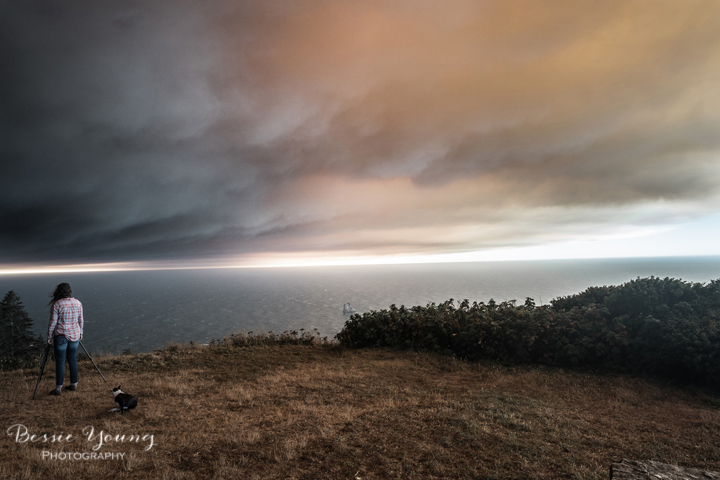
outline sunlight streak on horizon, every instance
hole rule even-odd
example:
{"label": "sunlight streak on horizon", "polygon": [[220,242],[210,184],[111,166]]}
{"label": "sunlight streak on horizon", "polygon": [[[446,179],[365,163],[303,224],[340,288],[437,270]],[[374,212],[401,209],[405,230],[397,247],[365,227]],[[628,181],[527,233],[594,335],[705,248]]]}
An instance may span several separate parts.
{"label": "sunlight streak on horizon", "polygon": [[479,251],[441,254],[393,255],[366,255],[329,253],[305,254],[280,254],[209,261],[205,260],[152,262],[125,262],[60,265],[24,265],[0,267],[0,276],[73,273],[90,273],[132,271],[217,269],[248,269],[388,265],[446,263],[465,263],[589,259],[710,256],[717,255],[713,251],[693,245],[684,250],[666,249],[664,241],[657,242],[657,248],[649,250],[644,242],[632,242],[642,237],[626,238],[610,238],[603,241],[568,242],[547,245]]}

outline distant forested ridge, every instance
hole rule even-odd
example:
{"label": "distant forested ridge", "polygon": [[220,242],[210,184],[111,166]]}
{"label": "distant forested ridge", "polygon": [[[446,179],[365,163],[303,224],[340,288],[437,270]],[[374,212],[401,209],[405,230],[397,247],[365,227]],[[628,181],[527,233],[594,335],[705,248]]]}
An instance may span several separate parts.
{"label": "distant forested ridge", "polygon": [[579,366],[610,371],[650,373],[717,387],[720,383],[720,279],[705,284],[685,282],[679,279],[650,277],[636,279],[618,286],[591,287],[581,293],[553,300],[550,305],[537,306],[530,297],[521,306],[514,302],[456,302],[452,299],[440,304],[408,307],[391,305],[389,309],[352,315],[336,338],[347,347],[387,347],[442,353],[469,360],[492,359],[513,363],[532,363],[563,366]]}

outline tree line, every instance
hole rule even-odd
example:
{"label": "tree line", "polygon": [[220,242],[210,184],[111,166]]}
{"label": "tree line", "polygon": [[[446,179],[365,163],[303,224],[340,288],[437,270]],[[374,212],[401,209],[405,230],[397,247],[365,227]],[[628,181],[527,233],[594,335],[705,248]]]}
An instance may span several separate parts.
{"label": "tree line", "polygon": [[449,300],[444,303],[410,307],[392,305],[387,309],[352,315],[335,338],[346,347],[388,347],[446,354],[472,361],[491,359],[507,363],[529,363],[562,366],[579,366],[602,371],[649,373],[712,386],[720,385],[720,278],[707,284],[686,282],[678,279],[649,277],[636,279],[618,286],[591,287],[581,293],[555,299],[549,305],[539,306],[529,297],[521,306],[512,301],[497,303],[491,299],[488,303]]}

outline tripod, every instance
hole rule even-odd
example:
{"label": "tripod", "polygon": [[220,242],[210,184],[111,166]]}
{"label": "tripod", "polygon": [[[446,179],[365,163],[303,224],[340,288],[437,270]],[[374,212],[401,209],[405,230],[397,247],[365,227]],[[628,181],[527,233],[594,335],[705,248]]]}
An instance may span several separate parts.
{"label": "tripod", "polygon": [[[47,344],[45,349],[44,356],[41,367],[35,390],[32,398],[34,399],[37,392],[38,387],[43,374],[43,373],[48,357],[52,345]],[[105,377],[102,374],[100,370],[80,340],[79,344],[92,363],[95,368],[98,372],[102,378],[105,383],[106,381]]]}

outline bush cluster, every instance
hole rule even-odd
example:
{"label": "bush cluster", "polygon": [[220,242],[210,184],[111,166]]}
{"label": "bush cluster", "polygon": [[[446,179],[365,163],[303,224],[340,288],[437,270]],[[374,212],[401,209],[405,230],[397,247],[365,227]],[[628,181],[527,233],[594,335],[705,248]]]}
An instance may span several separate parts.
{"label": "bush cluster", "polygon": [[293,330],[287,331],[277,334],[271,331],[267,333],[240,332],[232,334],[218,341],[214,339],[210,342],[210,346],[224,346],[239,347],[279,345],[298,345],[327,346],[333,343],[326,337],[321,337],[319,332],[315,327],[311,332],[301,328],[300,332]]}
{"label": "bush cluster", "polygon": [[720,384],[720,279],[706,284],[685,282],[679,279],[650,277],[637,279],[618,286],[592,287],[578,294],[552,300],[551,305],[539,306],[529,297],[521,306],[512,301],[497,303],[491,299],[488,303],[450,300],[443,303],[408,308],[391,305],[389,309],[353,315],[335,338],[348,348],[387,347],[441,353],[469,360],[492,359],[510,363],[532,363],[562,366],[579,366],[599,370],[656,374],[716,386]]}

